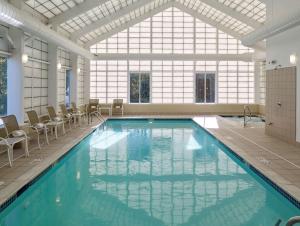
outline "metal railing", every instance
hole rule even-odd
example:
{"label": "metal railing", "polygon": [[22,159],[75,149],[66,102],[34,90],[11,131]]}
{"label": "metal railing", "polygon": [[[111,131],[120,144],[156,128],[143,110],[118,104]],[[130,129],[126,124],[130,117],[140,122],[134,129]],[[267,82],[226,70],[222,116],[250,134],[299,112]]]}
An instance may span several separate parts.
{"label": "metal railing", "polygon": [[298,223],[300,223],[300,216],[297,216],[290,218],[286,224],[286,226],[292,226]]}
{"label": "metal railing", "polygon": [[[300,216],[295,216],[291,218],[290,218],[285,225],[286,226],[293,226],[298,223],[300,223]],[[283,221],[280,219],[276,222],[275,226],[280,226],[280,223]]]}
{"label": "metal railing", "polygon": [[248,122],[247,117],[250,117],[250,121],[252,118],[252,113],[250,109],[249,105],[244,105],[244,110],[243,114],[244,120],[244,127],[246,127],[247,123]]}

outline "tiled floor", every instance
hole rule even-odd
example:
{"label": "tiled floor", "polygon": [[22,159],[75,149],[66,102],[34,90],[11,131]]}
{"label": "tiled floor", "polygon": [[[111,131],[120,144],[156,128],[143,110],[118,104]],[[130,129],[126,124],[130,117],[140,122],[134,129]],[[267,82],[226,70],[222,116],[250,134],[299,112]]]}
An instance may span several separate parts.
{"label": "tiled floor", "polygon": [[29,149],[30,151],[30,156],[27,158],[24,157],[24,152],[21,148],[14,151],[14,160],[12,169],[8,165],[6,152],[0,155],[0,205],[13,195],[21,188],[37,176],[42,172],[49,166],[54,163],[63,155],[67,152],[76,144],[80,141],[86,136],[93,131],[95,127],[101,123],[100,121],[94,121],[94,122],[89,125],[85,123],[81,126],[68,131],[68,127],[66,127],[67,134],[63,135],[59,133],[59,137],[56,141],[52,135],[49,139],[51,144],[47,145],[43,145],[40,151],[37,146],[37,144],[33,141],[36,141],[34,137],[30,134],[31,140]]}
{"label": "tiled floor", "polygon": [[300,148],[264,134],[264,128],[249,125],[248,127],[243,128],[242,124],[225,119],[221,117],[207,116],[195,117],[194,120],[203,127],[224,143],[249,163],[295,198],[300,202]]}
{"label": "tiled floor", "polygon": [[[202,126],[223,142],[239,155],[245,159],[296,199],[300,202],[300,148],[294,146],[268,136],[264,134],[264,129],[260,126],[251,126],[251,124],[245,129],[240,123],[231,121],[217,116],[194,116],[193,120]],[[50,145],[44,146],[39,150],[35,147],[31,147],[30,157],[26,158],[22,156],[23,152],[17,152],[16,157],[20,156],[14,163],[14,167],[3,166],[6,158],[5,154],[0,155],[0,186],[0,204],[10,197],[23,186],[54,162],[92,131],[99,122],[98,120],[91,125],[85,125],[70,132],[56,140],[52,140]],[[191,116],[184,116],[141,116],[156,118],[158,117],[191,118]]]}

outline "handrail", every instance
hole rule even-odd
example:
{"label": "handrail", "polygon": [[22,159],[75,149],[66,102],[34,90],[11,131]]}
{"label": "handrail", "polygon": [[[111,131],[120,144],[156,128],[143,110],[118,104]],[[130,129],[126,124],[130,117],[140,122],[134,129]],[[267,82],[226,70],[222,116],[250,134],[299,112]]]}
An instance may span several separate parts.
{"label": "handrail", "polygon": [[290,218],[286,224],[286,226],[292,226],[296,224],[296,223],[300,223],[300,216],[295,216],[291,218]]}
{"label": "handrail", "polygon": [[276,223],[275,226],[280,226],[280,225],[282,221],[280,218]]}
{"label": "handrail", "polygon": [[[246,117],[249,116],[251,121],[252,117],[252,113],[250,109],[249,105],[244,105],[244,115],[243,113],[244,119],[244,127],[246,127],[247,123]],[[247,110],[249,114],[248,116],[247,114]]]}

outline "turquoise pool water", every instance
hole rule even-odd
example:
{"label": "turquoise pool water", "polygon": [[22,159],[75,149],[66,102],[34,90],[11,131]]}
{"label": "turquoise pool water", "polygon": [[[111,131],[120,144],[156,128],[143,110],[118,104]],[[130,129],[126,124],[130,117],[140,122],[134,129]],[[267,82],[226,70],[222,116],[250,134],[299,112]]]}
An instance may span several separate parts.
{"label": "turquoise pool water", "polygon": [[7,208],[0,215],[0,226],[7,226],[178,226],[273,226],[279,218],[285,221],[290,217],[299,214],[299,210],[271,187],[244,166],[219,142],[190,120],[108,120],[106,124],[98,129],[78,145],[64,158],[30,187]]}

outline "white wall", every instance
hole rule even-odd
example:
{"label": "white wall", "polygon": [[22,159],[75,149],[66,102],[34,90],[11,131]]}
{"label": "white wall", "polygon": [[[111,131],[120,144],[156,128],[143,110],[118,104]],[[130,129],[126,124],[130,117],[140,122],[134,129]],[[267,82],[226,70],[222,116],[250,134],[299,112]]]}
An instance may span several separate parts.
{"label": "white wall", "polygon": [[[279,65],[285,67],[296,66],[290,64],[289,57],[292,54],[296,54],[300,58],[300,26],[299,26],[285,32],[268,39],[267,41],[267,66],[266,64],[267,69],[272,69]],[[267,6],[268,20],[276,21],[283,17],[287,16],[300,10],[300,1],[290,0],[272,0]],[[297,79],[297,99],[296,119],[297,123],[296,128],[296,140],[300,143],[300,79]],[[298,58],[297,67],[297,76],[300,75],[300,61]],[[277,61],[276,65],[268,64],[272,59]]]}

